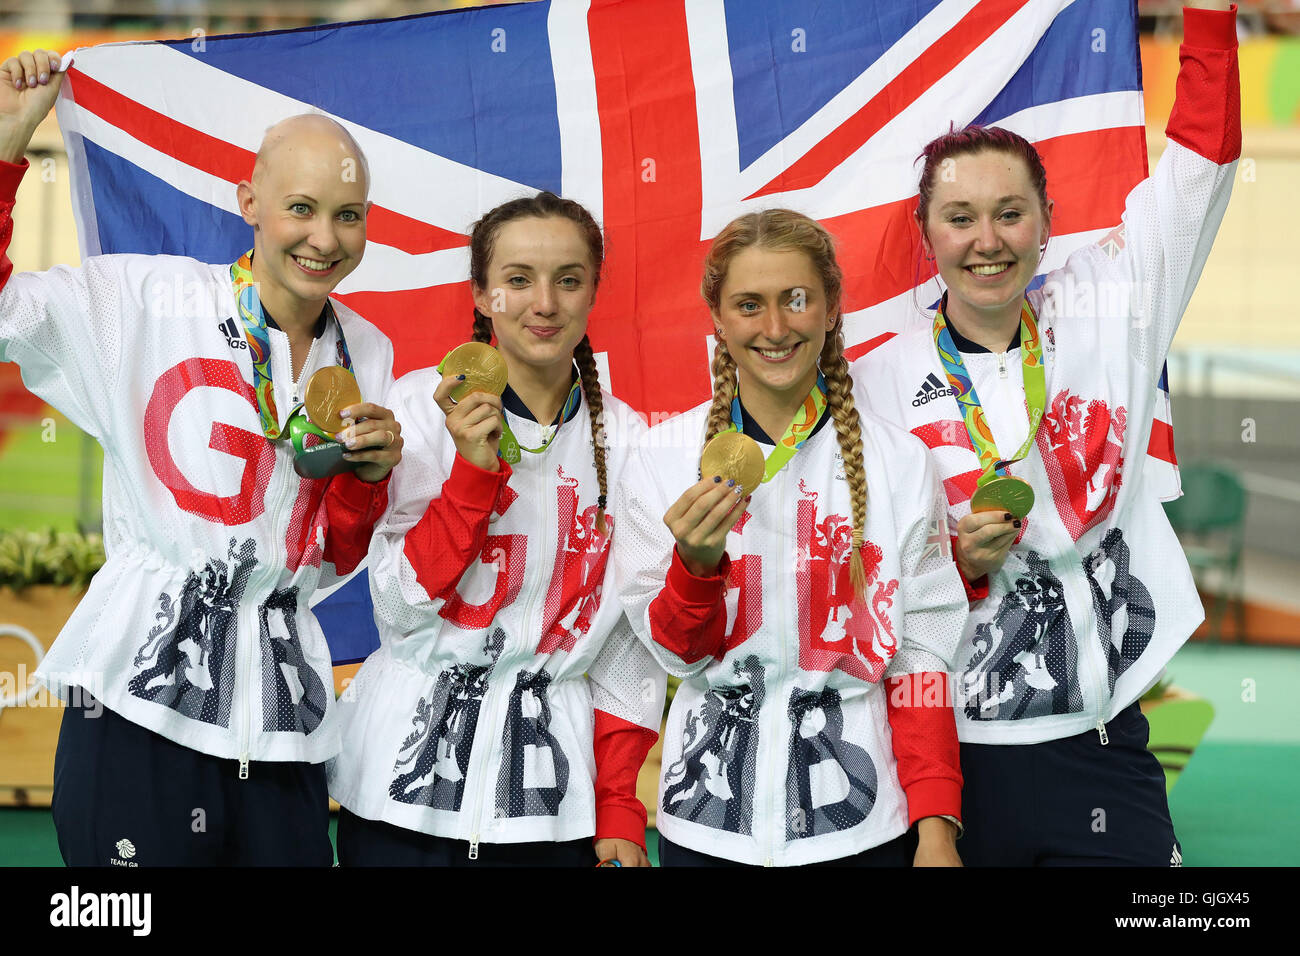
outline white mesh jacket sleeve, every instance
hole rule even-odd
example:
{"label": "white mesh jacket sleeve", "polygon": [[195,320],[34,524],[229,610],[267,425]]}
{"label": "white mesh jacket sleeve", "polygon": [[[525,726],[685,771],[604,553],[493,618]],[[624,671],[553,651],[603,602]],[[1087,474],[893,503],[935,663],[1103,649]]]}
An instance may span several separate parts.
{"label": "white mesh jacket sleeve", "polygon": [[925,672],[951,672],[968,613],[968,601],[951,553],[951,540],[946,515],[946,502],[931,457],[918,439],[905,436],[905,453],[897,454],[894,474],[915,476],[915,481],[891,490],[898,526],[905,529],[900,542],[904,615],[900,647],[887,670],[886,677]]}
{"label": "white mesh jacket sleeve", "polygon": [[102,440],[108,432],[120,372],[123,331],[120,326],[122,283],[119,270],[104,268],[102,259],[91,259],[81,269],[61,266],[44,273],[15,273],[0,293],[0,360],[19,364],[25,387],[68,416],[79,428]]}
{"label": "white mesh jacket sleeve", "polygon": [[666,688],[666,674],[635,634],[626,615],[622,615],[587,671],[594,708],[657,733],[662,719]]}

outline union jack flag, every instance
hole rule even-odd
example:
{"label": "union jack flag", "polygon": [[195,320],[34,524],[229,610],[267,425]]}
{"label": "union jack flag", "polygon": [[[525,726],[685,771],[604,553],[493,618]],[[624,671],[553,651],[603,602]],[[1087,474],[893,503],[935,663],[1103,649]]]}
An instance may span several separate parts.
{"label": "union jack flag", "polygon": [[[855,358],[922,317],[941,289],[921,253],[912,217],[920,149],[934,136],[972,122],[1007,126],[1036,143],[1047,168],[1056,216],[1042,271],[1059,266],[1074,248],[1113,238],[1127,192],[1148,173],[1134,0],[556,0],[268,33],[101,46],[78,51],[57,110],[69,152],[82,253],[173,253],[213,262],[234,261],[251,243],[236,209],[234,184],[249,175],[263,131],[283,117],[316,108],[343,122],[367,152],[373,182],[366,257],[337,295],[388,333],[396,345],[397,373],[433,364],[470,334],[467,229],[486,210],[507,199],[545,189],[582,201],[606,228],[607,262],[589,330],[606,386],[643,413],[676,413],[708,398],[712,325],[698,294],[701,264],[709,240],[733,217],[753,209],[783,205],[822,220],[840,244],[848,357]],[[1176,479],[1166,400],[1150,449]]]}

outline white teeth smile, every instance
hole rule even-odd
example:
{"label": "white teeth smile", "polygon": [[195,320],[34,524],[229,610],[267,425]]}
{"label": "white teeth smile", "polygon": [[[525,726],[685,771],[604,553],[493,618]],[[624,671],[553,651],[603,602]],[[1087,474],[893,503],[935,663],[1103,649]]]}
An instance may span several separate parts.
{"label": "white teeth smile", "polygon": [[315,271],[326,271],[334,265],[334,263],[294,256],[295,261],[305,268]]}
{"label": "white teeth smile", "polygon": [[1000,264],[975,265],[968,267],[973,273],[979,275],[994,275],[1002,273],[1009,268],[1009,264],[1005,263],[998,263]]}
{"label": "white teeth smile", "polygon": [[774,350],[756,349],[766,358],[776,360],[782,359],[793,352],[795,346],[791,346],[784,349],[778,350]]}

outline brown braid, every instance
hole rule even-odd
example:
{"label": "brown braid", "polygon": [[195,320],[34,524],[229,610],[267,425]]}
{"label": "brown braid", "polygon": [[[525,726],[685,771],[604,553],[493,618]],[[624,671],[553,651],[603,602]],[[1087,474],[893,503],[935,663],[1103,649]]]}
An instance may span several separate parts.
{"label": "brown braid", "polygon": [[849,373],[849,365],[843,354],[842,322],[837,322],[836,328],[828,332],[819,363],[826,381],[828,405],[839,441],[845,476],[850,489],[853,524],[851,544],[850,578],[855,596],[860,600],[864,598],[867,582],[861,553],[865,525],[867,491],[860,422],[852,392],[853,383]]}
{"label": "brown braid", "polygon": [[605,514],[607,499],[606,451],[603,421],[603,401],[597,367],[588,337],[584,336],[574,350],[574,358],[578,368],[582,387],[589,411],[594,463],[599,485],[599,492],[596,530],[602,535],[606,533]]}
{"label": "brown braid", "polygon": [[[487,277],[497,235],[506,223],[523,218],[560,218],[569,220],[577,226],[588,247],[593,269],[593,286],[598,287],[604,259],[604,239],[600,227],[585,207],[575,201],[561,198],[550,192],[544,191],[535,196],[516,199],[502,204],[489,211],[470,230],[470,275],[472,284],[479,290],[486,289]],[[602,394],[598,371],[589,339],[585,334],[573,351],[589,412],[594,463],[599,485],[598,509],[596,527],[599,533],[606,534],[607,476]],[[493,336],[492,319],[475,308],[472,337],[475,342],[491,343]]]}

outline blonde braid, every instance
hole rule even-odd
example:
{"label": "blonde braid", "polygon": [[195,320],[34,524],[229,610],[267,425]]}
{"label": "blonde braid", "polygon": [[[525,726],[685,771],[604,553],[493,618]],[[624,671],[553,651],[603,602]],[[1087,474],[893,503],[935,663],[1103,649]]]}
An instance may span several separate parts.
{"label": "blonde braid", "polygon": [[578,368],[582,387],[589,412],[594,463],[599,485],[599,492],[596,530],[603,536],[606,532],[605,514],[607,503],[607,481],[605,436],[603,422],[603,400],[598,371],[588,336],[584,335],[574,350],[573,355]]}
{"label": "blonde braid", "polygon": [[850,564],[850,577],[855,597],[861,600],[864,596],[867,582],[861,552],[865,527],[867,491],[860,424],[860,420],[852,393],[853,382],[849,373],[849,365],[843,354],[843,338],[839,322],[836,328],[828,332],[820,360],[827,387],[828,406],[838,436],[845,476],[850,490],[853,522]]}
{"label": "blonde braid", "polygon": [[717,337],[711,369],[713,380],[713,401],[707,418],[705,443],[730,425],[732,400],[738,394],[738,381],[735,361],[730,355],[722,338]]}

